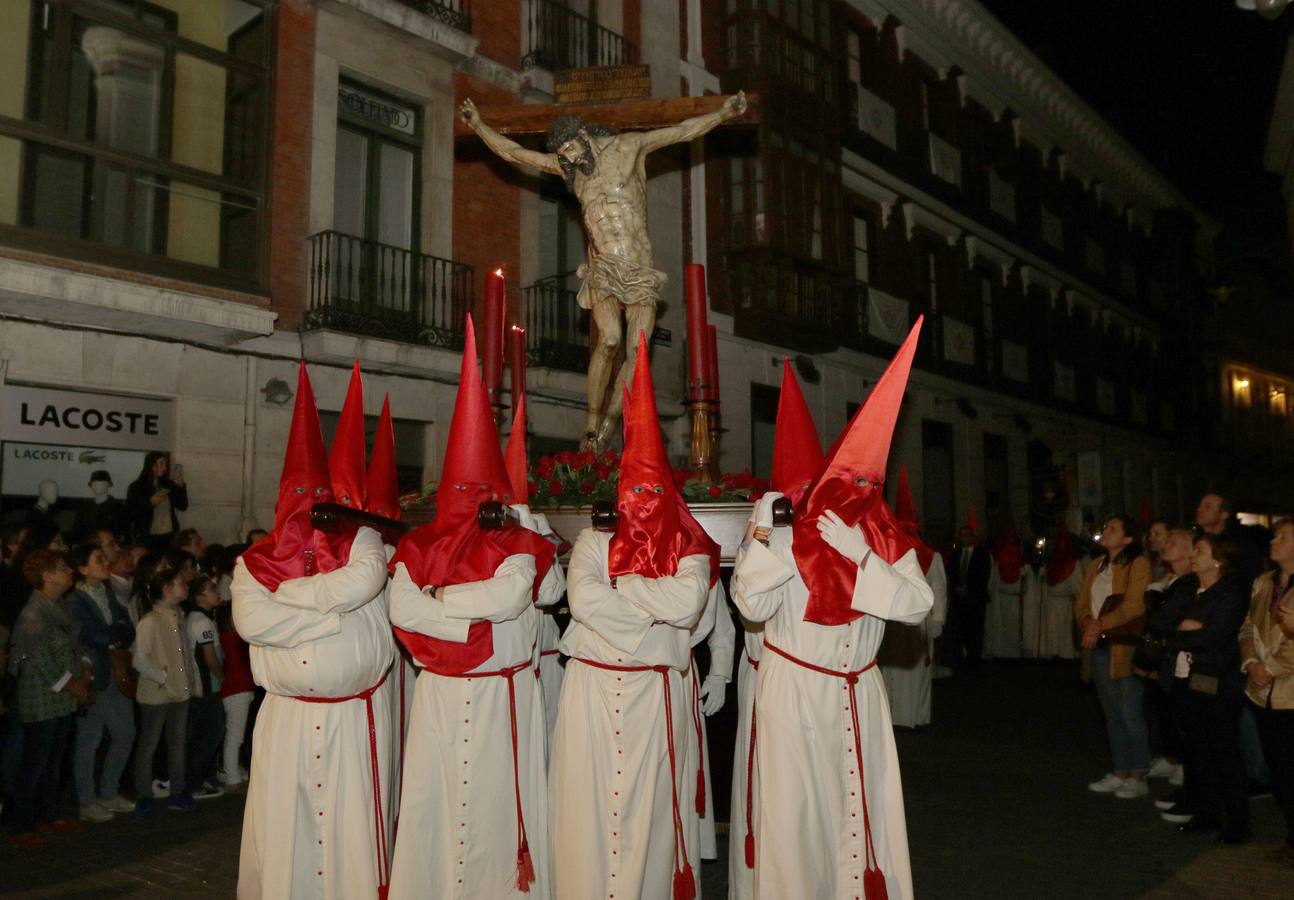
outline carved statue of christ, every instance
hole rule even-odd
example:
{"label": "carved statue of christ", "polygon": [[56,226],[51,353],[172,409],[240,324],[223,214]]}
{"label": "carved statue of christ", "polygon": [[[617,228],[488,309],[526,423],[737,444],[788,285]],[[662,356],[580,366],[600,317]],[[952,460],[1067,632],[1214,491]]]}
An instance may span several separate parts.
{"label": "carved statue of christ", "polygon": [[604,450],[613,436],[622,412],[623,387],[633,377],[634,353],[627,354],[609,398],[606,394],[614,357],[626,331],[633,344],[639,331],[652,337],[661,289],[668,277],[653,267],[652,248],[648,238],[645,157],[655,149],[701,137],[725,121],[743,114],[748,106],[743,92],[728,98],[718,111],[684,120],[678,124],[644,132],[615,133],[571,115],[560,116],[551,123],[546,136],[547,153],[528,150],[484,124],[472,100],[464,100],[460,111],[463,121],[497,155],[521,168],[561,176],[580,202],[588,243],[587,260],[576,273],[584,280],[577,297],[580,307],[591,310],[599,334],[589,364],[587,383],[587,413],[582,449]]}

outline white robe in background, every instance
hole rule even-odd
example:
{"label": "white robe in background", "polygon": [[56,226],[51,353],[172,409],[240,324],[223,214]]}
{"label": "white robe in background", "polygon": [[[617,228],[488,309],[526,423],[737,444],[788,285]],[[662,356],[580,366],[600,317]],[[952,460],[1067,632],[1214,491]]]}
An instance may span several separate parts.
{"label": "white robe in background", "polygon": [[1074,571],[1064,580],[1054,586],[1047,583],[1045,566],[1041,578],[1041,635],[1039,655],[1044,658],[1058,657],[1064,659],[1076,659],[1079,655],[1074,634],[1073,602],[1082,585],[1083,569],[1080,560],[1074,564]]}
{"label": "white robe in background", "polygon": [[1022,658],[1037,658],[1040,654],[1042,608],[1041,585],[1038,573],[1032,565],[1027,565],[1022,568],[1021,617],[1022,624],[1021,644]]}
{"label": "white robe in background", "polygon": [[[254,680],[268,692],[256,718],[250,781],[244,815],[237,894],[240,900],[315,898],[326,900],[364,900],[378,895],[379,864],[385,872],[393,836],[390,798],[394,783],[391,667],[396,652],[387,611],[386,556],[377,532],[360,527],[351,547],[347,564],[336,571],[284,581],[273,594],[257,582],[240,558],[231,583],[234,625],[249,646]],[[386,680],[371,698],[382,790],[375,809],[369,722],[364,700],[309,704],[294,697],[349,697],[373,687],[386,675]],[[380,815],[385,830],[386,852],[378,853],[375,817]]]}
{"label": "white robe in background", "polygon": [[[691,725],[691,700],[684,690],[683,673],[690,666],[689,634],[709,598],[710,561],[706,556],[689,556],[679,562],[676,575],[654,579],[626,574],[612,588],[608,572],[609,534],[585,528],[576,541],[568,568],[568,599],[572,620],[562,638],[561,651],[569,657],[559,707],[550,780],[556,897],[567,900],[615,896],[617,900],[671,900],[676,855],[666,721],[672,726],[675,752],[674,783],[682,816],[689,797],[686,729]],[[621,666],[665,666],[670,692],[669,709],[664,703],[663,676],[656,671],[623,672],[600,669],[581,663],[580,658]],[[700,897],[700,861],[694,835],[685,848]]]}
{"label": "white robe in background", "polygon": [[[538,666],[540,683],[544,701],[545,717],[545,760],[551,760],[552,744],[565,668],[559,648],[562,635],[553,610],[551,607],[541,610],[538,639],[540,654]],[[566,586],[563,578],[563,591]]]}
{"label": "white robe in background", "polygon": [[[849,606],[867,615],[841,626],[823,626],[803,621],[809,593],[795,565],[791,528],[774,528],[768,546],[752,541],[738,559],[733,580],[734,600],[745,617],[766,622],[756,699],[757,728],[756,765],[759,771],[755,897],[837,900],[862,896],[866,861],[863,799],[860,794],[847,680],[813,671],[778,655],[773,646],[807,662],[842,673],[860,671],[874,661],[888,620],[915,624],[927,618],[934,598],[912,550],[892,567],[872,553],[858,573]],[[861,675],[856,686],[858,720],[862,731],[865,791],[877,864],[884,874],[890,899],[909,900],[913,895],[900,773],[884,682],[875,665]]]}
{"label": "white robe in background", "polygon": [[929,725],[932,720],[932,694],[934,643],[941,633],[947,614],[947,579],[941,556],[936,552],[924,577],[932,592],[933,605],[927,618],[919,624],[889,623],[886,628],[879,656],[881,668],[888,694],[892,721],[895,726],[913,728]]}
{"label": "white robe in background", "polygon": [[[523,663],[526,667],[514,675],[517,742],[516,764],[528,844],[536,876],[527,893],[517,890],[518,829],[508,678],[501,676],[449,678],[425,669],[418,675],[406,754],[400,827],[395,847],[390,897],[492,900],[526,897],[542,900],[553,897],[544,752],[544,717],[542,695],[535,673],[540,613],[531,599],[536,570],[534,556],[519,553],[504,560],[489,580],[444,587],[443,603],[424,594],[400,563],[391,581],[391,621],[397,627],[448,641],[466,642],[470,624],[478,619],[493,622],[493,655],[472,671],[494,672]],[[554,563],[541,584],[538,603],[552,603],[561,597],[561,569]]]}
{"label": "white robe in background", "polygon": [[[692,700],[692,726],[688,730],[689,784],[695,785],[697,780],[697,760],[704,761],[703,783],[705,815],[697,814],[695,786],[691,791],[686,806],[689,815],[697,820],[699,855],[706,860],[717,859],[718,855],[710,758],[705,717],[700,708],[701,702],[697,694],[710,674],[721,676],[727,685],[731,680],[735,650],[736,632],[721,582],[717,582],[700,620],[692,630],[689,642],[693,650],[705,639],[710,653],[710,669],[702,676],[694,664],[684,673],[685,689]],[[701,679],[694,687],[693,680],[696,675]],[[697,730],[698,722],[700,727],[699,744]]]}
{"label": "white robe in background", "polygon": [[754,869],[746,865],[745,840],[747,832],[747,812],[748,792],[752,793],[751,804],[752,819],[750,833],[756,833],[757,826],[754,820],[754,806],[758,799],[758,772],[752,770],[753,782],[748,782],[752,717],[756,692],[757,672],[763,651],[764,623],[751,622],[743,617],[742,622],[744,633],[742,655],[738,662],[738,687],[737,691],[738,715],[732,781],[730,818],[728,880],[730,900],[751,900],[754,896]]}
{"label": "white robe in background", "polygon": [[1018,659],[1021,655],[1022,631],[1022,611],[1021,602],[1024,585],[1023,565],[1020,576],[1015,582],[1009,583],[1004,582],[995,559],[992,565],[989,589],[990,600],[986,612],[984,657],[989,658]]}

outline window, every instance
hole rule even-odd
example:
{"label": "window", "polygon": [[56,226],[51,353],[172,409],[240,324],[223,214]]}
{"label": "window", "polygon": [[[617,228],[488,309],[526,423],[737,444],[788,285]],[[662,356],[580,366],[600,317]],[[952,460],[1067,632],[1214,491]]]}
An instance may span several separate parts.
{"label": "window", "polygon": [[751,470],[757,477],[767,478],[771,475],[775,440],[775,428],[781,389],[771,386],[753,383],[750,385],[751,411]]}
{"label": "window", "polygon": [[930,129],[930,85],[928,81],[922,80],[919,85],[920,119],[922,128],[928,132]]}
{"label": "window", "polygon": [[995,334],[993,310],[993,286],[991,277],[981,274],[979,278],[979,287],[983,343],[985,348],[985,360],[987,370],[992,373],[995,369]]}
{"label": "window", "polygon": [[0,8],[0,29],[17,40],[16,76],[0,84],[0,240],[202,280],[256,284],[262,277],[264,174],[268,128],[268,71],[272,51],[268,16],[260,0],[233,0],[211,5],[161,0],[98,0],[94,3],[11,0]]}
{"label": "window", "polygon": [[939,282],[938,270],[939,266],[938,254],[934,248],[928,245],[921,248],[918,253],[919,267],[919,277],[927,307],[931,313],[938,312]]}
{"label": "window", "polygon": [[870,238],[871,222],[864,212],[855,212],[853,219],[853,265],[855,280],[865,283],[871,282]]}
{"label": "window", "polygon": [[850,27],[847,32],[846,42],[847,46],[847,77],[849,82],[856,85],[862,84],[862,34],[859,28]]}

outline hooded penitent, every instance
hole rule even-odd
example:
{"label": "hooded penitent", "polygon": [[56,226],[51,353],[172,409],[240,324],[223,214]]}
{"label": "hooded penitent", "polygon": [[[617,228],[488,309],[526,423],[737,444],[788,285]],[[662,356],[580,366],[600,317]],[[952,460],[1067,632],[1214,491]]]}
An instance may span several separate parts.
{"label": "hooded penitent", "polygon": [[785,495],[795,508],[799,506],[809,485],[822,469],[824,459],[817,431],[788,357],[784,359],[784,370],[777,413],[772,467],[770,483],[772,489]]}
{"label": "hooded penitent", "polygon": [[284,581],[318,573],[328,573],[346,564],[355,527],[343,525],[336,531],[322,532],[311,525],[310,512],[315,503],[334,501],[330,472],[313,393],[304,362],[299,367],[297,394],[281,478],[273,532],[242,554],[242,558],[253,577],[272,593]]}
{"label": "hooded penitent", "polygon": [[1005,584],[1014,584],[1020,579],[1023,562],[1023,553],[1013,520],[1008,518],[1005,526],[996,538],[993,548],[993,555],[996,562],[1000,581]]}
{"label": "hooded penitent", "polygon": [[358,361],[355,361],[347,392],[340,415],[329,458],[329,468],[335,502],[356,509],[365,509],[367,498],[367,475],[365,465],[365,422],[364,417],[362,379]]}
{"label": "hooded penitent", "polygon": [[921,537],[919,519],[911,492],[905,465],[901,465],[893,513],[897,522],[907,535],[915,541],[918,560],[923,572],[928,574],[935,551],[927,545]]}
{"label": "hooded penitent", "polygon": [[1049,586],[1055,587],[1070,577],[1076,567],[1077,561],[1073,551],[1073,539],[1069,530],[1062,525],[1057,529],[1057,533],[1050,557],[1047,562],[1045,576]]}
{"label": "hooded penitent", "polygon": [[389,395],[384,400],[375,436],[367,473],[368,511],[398,521],[401,517],[393,422],[391,417]]}
{"label": "hooded penitent", "polygon": [[528,504],[529,498],[528,466],[525,439],[525,426],[526,418],[524,393],[515,399],[514,418],[505,456],[505,465],[514,503]]}
{"label": "hooded penitent", "polygon": [[625,404],[624,425],[625,442],[618,485],[618,525],[610,542],[608,570],[612,578],[632,573],[650,578],[676,575],[679,560],[692,555],[707,555],[711,561],[711,586],[719,574],[719,548],[692,516],[674,482],[661,437],[645,336],[640,331],[632,386]]}
{"label": "hooded penitent", "polygon": [[801,512],[796,515],[793,527],[793,549],[796,563],[809,591],[804,620],[819,625],[843,625],[864,615],[850,607],[859,567],[828,545],[818,531],[818,520],[826,510],[832,510],[848,525],[859,525],[871,549],[891,565],[917,545],[895,520],[882,495],[883,480],[894,429],[903,398],[923,318],[920,318],[832,451],[824,469],[811,486]]}
{"label": "hooded penitent", "polygon": [[[490,409],[479,373],[474,329],[469,316],[458,392],[436,502],[436,519],[403,537],[392,564],[404,563],[415,585],[439,587],[490,580],[503,560],[514,554],[533,554],[537,571],[534,587],[536,592],[554,558],[554,547],[547,540],[511,521],[499,530],[482,530],[477,521],[478,506],[485,501],[512,502],[512,495]],[[397,636],[421,666],[442,674],[464,674],[487,660],[493,651],[491,623],[484,621],[471,624],[467,642],[461,644],[395,628]]]}

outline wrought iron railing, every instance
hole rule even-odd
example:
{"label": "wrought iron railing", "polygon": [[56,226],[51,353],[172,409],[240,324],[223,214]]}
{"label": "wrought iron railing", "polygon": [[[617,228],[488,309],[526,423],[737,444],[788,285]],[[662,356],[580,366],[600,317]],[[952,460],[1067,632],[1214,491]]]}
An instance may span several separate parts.
{"label": "wrought iron railing", "polygon": [[470,34],[472,25],[471,8],[471,0],[397,0],[402,4],[457,29]]}
{"label": "wrought iron railing", "polygon": [[525,0],[526,55],[522,59],[523,67],[533,66],[551,70],[629,64],[637,61],[637,48],[620,35],[597,24],[595,20],[568,8],[564,0]]}
{"label": "wrought iron railing", "polygon": [[523,321],[526,331],[527,363],[536,367],[547,367],[576,372],[585,372],[589,359],[589,312],[579,307],[576,299],[577,291],[567,286],[567,280],[559,275],[537,281],[521,290]]}
{"label": "wrought iron railing", "polygon": [[305,328],[332,328],[352,333],[455,349],[463,347],[465,317],[471,306],[472,266],[333,231],[324,231],[310,237],[310,303],[304,321]]}

